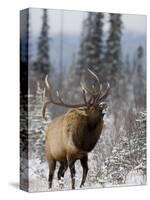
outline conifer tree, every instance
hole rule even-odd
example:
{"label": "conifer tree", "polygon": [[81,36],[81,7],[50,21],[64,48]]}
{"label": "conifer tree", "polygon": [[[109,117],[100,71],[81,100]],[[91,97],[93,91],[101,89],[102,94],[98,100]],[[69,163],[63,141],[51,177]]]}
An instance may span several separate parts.
{"label": "conifer tree", "polygon": [[37,53],[37,60],[35,64],[33,65],[35,66],[34,68],[36,72],[37,79],[39,80],[41,88],[42,86],[43,88],[43,82],[46,75],[50,73],[51,66],[50,61],[50,57],[49,40],[49,32],[48,17],[47,10],[45,9],[43,9],[42,24],[41,32],[39,37]]}
{"label": "conifer tree", "polygon": [[100,71],[100,67],[102,62],[103,50],[103,43],[102,39],[103,35],[103,29],[102,31],[103,25],[103,21],[102,21],[104,16],[103,13],[95,13],[89,12],[88,15],[83,24],[83,29],[80,47],[78,65],[78,71],[80,76],[86,68],[90,68],[97,73]]}
{"label": "conifer tree", "polygon": [[146,78],[146,75],[144,67],[143,59],[144,55],[144,51],[142,46],[139,46],[136,51],[136,65],[134,67],[134,77],[135,75],[134,82],[134,89],[135,99],[136,105],[140,108],[144,108],[145,110],[146,104],[146,100],[145,102],[146,96],[146,86],[145,82]]}
{"label": "conifer tree", "polygon": [[[29,9],[25,9],[27,10],[24,10],[20,16],[20,31],[21,29],[20,34],[20,67],[21,65],[20,71],[21,77],[20,77],[22,82],[21,87],[23,87],[24,88],[27,80],[28,74],[27,68],[28,68],[29,53],[28,48],[29,50]],[[21,88],[21,93],[28,92],[26,91],[22,89]]]}
{"label": "conifer tree", "polygon": [[120,133],[119,132],[120,126],[119,115],[121,115],[121,111],[120,107],[124,108],[123,107],[123,101],[121,100],[123,97],[123,93],[125,96],[126,89],[125,91],[124,72],[122,67],[121,48],[122,26],[121,14],[109,14],[109,26],[108,35],[106,39],[106,45],[104,59],[106,76],[108,82],[110,83],[111,87],[111,96],[113,100],[112,108],[113,112],[114,119],[114,125],[116,128],[116,134]]}
{"label": "conifer tree", "polygon": [[110,18],[109,20],[110,26],[107,40],[106,41],[106,47],[105,58],[105,62],[107,66],[109,71],[110,81],[114,84],[117,82],[119,73],[120,73],[121,59],[121,44],[122,28],[122,24],[121,15],[119,14],[110,14]]}
{"label": "conifer tree", "polygon": [[137,70],[139,77],[139,79],[142,75],[144,70],[143,67],[143,59],[144,51],[142,46],[139,46],[137,49],[137,54],[136,52],[137,60]]}
{"label": "conifer tree", "polygon": [[127,71],[131,71],[131,67],[129,54],[127,52],[125,59],[125,63],[126,69]]}

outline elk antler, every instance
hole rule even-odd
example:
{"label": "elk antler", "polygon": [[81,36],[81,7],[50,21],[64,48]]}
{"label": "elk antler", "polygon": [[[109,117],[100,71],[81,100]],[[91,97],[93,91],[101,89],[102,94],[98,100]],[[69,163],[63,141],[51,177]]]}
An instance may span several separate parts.
{"label": "elk antler", "polygon": [[102,95],[99,95],[98,101],[101,101],[106,98],[109,92],[110,88],[110,85],[107,81],[107,86],[105,90]]}
{"label": "elk antler", "polygon": [[81,84],[80,82],[82,88],[86,91],[88,91],[86,92],[92,95],[96,95],[100,93],[102,89],[102,84],[101,86],[100,81],[97,75],[92,71],[88,68],[88,72],[95,78],[98,84],[98,88],[95,92],[95,88],[93,84],[92,86],[92,90],[86,87],[85,80],[85,79],[86,78],[82,77]]}
{"label": "elk antler", "polygon": [[56,93],[58,100],[56,100],[53,98],[51,90],[52,90],[52,87],[48,80],[48,75],[46,75],[45,80],[46,90],[49,96],[50,100],[46,101],[44,104],[42,114],[43,114],[43,118],[45,118],[45,114],[46,108],[48,105],[48,104],[52,103],[56,105],[63,106],[69,108],[76,108],[88,106],[87,103],[84,89],[83,91],[84,103],[82,104],[68,104],[64,102],[60,95],[59,91],[57,89]]}
{"label": "elk antler", "polygon": [[[104,92],[102,94],[102,84],[100,84],[100,81],[98,77],[94,72],[89,69],[88,68],[89,73],[95,78],[98,84],[98,87],[95,91],[95,86],[92,87],[92,89],[87,88],[85,83],[85,79],[84,81],[82,77],[81,86],[84,103],[80,104],[68,104],[64,102],[58,90],[56,91],[57,99],[57,100],[54,99],[52,95],[52,87],[49,81],[48,80],[48,75],[46,75],[45,80],[46,90],[49,96],[50,100],[46,101],[44,104],[42,114],[43,114],[43,118],[45,118],[45,114],[46,108],[50,103],[52,103],[56,105],[63,106],[69,108],[90,107],[89,106],[96,104],[100,104],[98,103],[103,100],[103,99],[107,97],[110,87],[109,83],[107,83],[107,86]],[[88,101],[85,94],[88,93],[91,95],[91,96]]]}
{"label": "elk antler", "polygon": [[97,75],[92,71],[88,68],[88,72],[95,78],[98,86],[97,90],[95,90],[95,86],[93,85],[91,89],[87,88],[85,82],[84,78],[82,78],[81,84],[82,90],[83,90],[90,94],[91,96],[89,100],[88,99],[88,104],[90,105],[96,103],[96,99],[102,94],[102,84],[101,84],[99,79]]}

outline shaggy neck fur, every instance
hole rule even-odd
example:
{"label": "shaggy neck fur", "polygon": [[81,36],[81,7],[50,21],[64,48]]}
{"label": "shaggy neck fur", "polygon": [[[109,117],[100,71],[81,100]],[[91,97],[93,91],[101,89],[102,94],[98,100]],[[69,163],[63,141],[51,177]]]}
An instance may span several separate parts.
{"label": "shaggy neck fur", "polygon": [[75,131],[72,136],[73,142],[77,148],[83,151],[89,152],[93,149],[97,142],[100,136],[102,130],[103,124],[103,117],[98,116],[94,117],[90,117],[85,115],[81,113],[79,114],[78,115],[78,121],[76,121],[77,125],[76,123],[77,129],[76,127]]}

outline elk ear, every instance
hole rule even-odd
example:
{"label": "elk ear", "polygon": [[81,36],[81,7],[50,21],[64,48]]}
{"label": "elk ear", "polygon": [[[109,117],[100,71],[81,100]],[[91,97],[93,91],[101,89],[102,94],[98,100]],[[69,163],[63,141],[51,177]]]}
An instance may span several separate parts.
{"label": "elk ear", "polygon": [[101,104],[99,105],[102,111],[102,114],[106,114],[108,107],[108,105],[106,103],[102,102],[103,103],[99,103]]}
{"label": "elk ear", "polygon": [[108,107],[107,103],[103,102],[102,102],[98,105],[103,109],[109,108]]}

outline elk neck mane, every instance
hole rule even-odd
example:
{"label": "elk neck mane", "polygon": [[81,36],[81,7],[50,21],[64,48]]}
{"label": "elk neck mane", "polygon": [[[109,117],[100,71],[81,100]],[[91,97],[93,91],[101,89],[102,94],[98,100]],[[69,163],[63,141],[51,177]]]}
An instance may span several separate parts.
{"label": "elk neck mane", "polygon": [[86,108],[80,108],[78,109],[71,109],[67,112],[65,117],[65,121],[67,121],[67,128],[69,132],[72,132],[72,139],[75,146],[80,150],[90,152],[94,147],[98,140],[101,133],[101,130],[103,126],[103,119],[101,118],[93,119],[95,120],[89,119],[89,117],[86,113]]}

